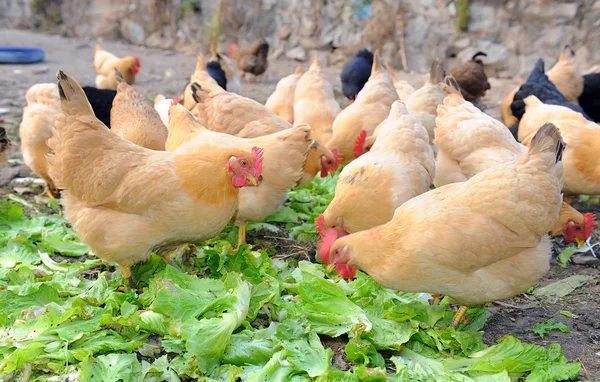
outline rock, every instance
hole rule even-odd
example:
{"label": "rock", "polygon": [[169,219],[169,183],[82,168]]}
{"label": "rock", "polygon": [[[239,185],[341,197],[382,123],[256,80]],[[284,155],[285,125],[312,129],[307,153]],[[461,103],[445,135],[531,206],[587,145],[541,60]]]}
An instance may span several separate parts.
{"label": "rock", "polygon": [[479,51],[485,52],[487,56],[485,60],[486,65],[495,65],[499,67],[504,67],[504,61],[507,60],[510,54],[506,48],[502,45],[486,40],[478,40],[475,45],[470,47],[463,50],[458,54],[458,58],[463,61],[467,61],[471,59],[473,55]]}
{"label": "rock", "polygon": [[290,37],[291,33],[291,29],[287,25],[283,25],[280,29],[280,31],[279,36],[281,40],[286,40]]}
{"label": "rock", "polygon": [[459,49],[463,49],[467,48],[470,44],[471,43],[471,39],[468,37],[464,37],[459,39],[454,42],[454,47],[458,48]]}
{"label": "rock", "polygon": [[120,31],[124,38],[135,44],[143,45],[145,41],[145,33],[143,27],[133,21],[129,19],[125,19],[120,26]]}
{"label": "rock", "polygon": [[293,59],[300,62],[305,62],[307,59],[307,54],[305,50],[300,46],[298,46],[287,51],[286,53],[286,57]]}

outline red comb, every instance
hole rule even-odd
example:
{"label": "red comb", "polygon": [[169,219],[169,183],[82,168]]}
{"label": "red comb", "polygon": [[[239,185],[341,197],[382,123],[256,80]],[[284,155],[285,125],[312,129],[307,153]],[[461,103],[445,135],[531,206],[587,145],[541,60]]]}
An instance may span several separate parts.
{"label": "red comb", "polygon": [[179,100],[177,96],[174,96],[172,97],[171,106],[175,106],[175,105],[179,104]]}
{"label": "red comb", "polygon": [[236,47],[236,45],[232,43],[231,44],[230,43],[228,47],[229,53],[229,57],[233,57],[234,54],[233,54]]}
{"label": "red comb", "polygon": [[342,154],[338,152],[336,148],[332,148],[331,151],[334,157],[335,162],[333,167],[330,170],[334,172],[337,171],[343,159],[343,155]]}
{"label": "red comb", "polygon": [[321,237],[322,237],[325,231],[325,224],[324,215],[322,214],[315,219],[315,226],[317,231]]}
{"label": "red comb", "polygon": [[323,232],[321,236],[321,241],[318,246],[318,250],[321,258],[322,263],[327,264],[329,263],[330,250],[333,244],[338,238],[338,232],[334,228],[330,228]]}
{"label": "red comb", "polygon": [[596,218],[595,214],[591,213],[588,213],[584,214],[584,237],[586,241],[591,235],[596,224]]}
{"label": "red comb", "polygon": [[136,57],[135,56],[136,63],[138,67],[141,67],[141,63],[139,59]]}
{"label": "red comb", "polygon": [[263,149],[257,147],[253,147],[251,150],[254,162],[255,176],[258,177],[262,174],[263,151]]}
{"label": "red comb", "polygon": [[356,140],[355,143],[353,150],[354,153],[357,158],[363,154],[363,148],[365,144],[367,136],[367,132],[363,130],[364,131],[361,131]]}

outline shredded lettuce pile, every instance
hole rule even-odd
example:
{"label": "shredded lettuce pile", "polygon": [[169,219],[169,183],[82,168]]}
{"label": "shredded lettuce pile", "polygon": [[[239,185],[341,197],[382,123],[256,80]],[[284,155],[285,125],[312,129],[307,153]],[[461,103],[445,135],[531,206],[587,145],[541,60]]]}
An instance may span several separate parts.
{"label": "shredded lettuce pile", "polygon": [[[348,282],[326,272],[321,264],[281,257],[273,248],[256,251],[245,245],[235,252],[232,245],[235,229],[231,228],[215,239],[197,245],[198,251],[191,264],[184,264],[184,274],[155,257],[133,268],[134,277],[144,291],[118,291],[124,282],[119,271],[88,254],[88,249],[60,216],[26,217],[20,205],[0,201],[0,373],[3,377],[33,381],[271,381],[473,381],[510,382],[522,377],[528,382],[567,380],[578,376],[581,364],[568,362],[557,343],[547,348],[522,343],[509,335],[488,348],[482,341],[482,329],[489,315],[482,307],[469,309],[470,322],[457,330],[448,325],[452,317],[447,298],[439,305],[429,305],[426,294],[403,293],[384,288],[360,271],[354,281]],[[323,211],[331,200],[337,178],[316,180],[306,187],[291,191],[289,205],[253,229],[277,229],[284,225],[292,238],[306,241],[314,238],[314,218]],[[337,340],[345,350],[335,355],[329,344]]]}

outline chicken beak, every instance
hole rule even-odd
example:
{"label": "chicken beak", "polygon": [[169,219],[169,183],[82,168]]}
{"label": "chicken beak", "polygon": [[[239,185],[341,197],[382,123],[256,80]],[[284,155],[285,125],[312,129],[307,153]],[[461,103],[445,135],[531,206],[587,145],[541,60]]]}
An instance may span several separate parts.
{"label": "chicken beak", "polygon": [[328,264],[326,268],[326,272],[329,273],[330,273],[334,270],[335,266],[335,264],[331,263],[333,264]]}
{"label": "chicken beak", "polygon": [[253,176],[247,176],[247,180],[251,183],[249,184],[253,186],[258,186],[259,184],[259,179]]}
{"label": "chicken beak", "polygon": [[583,247],[585,245],[585,241],[580,238],[576,238],[575,240],[577,244],[579,247]]}

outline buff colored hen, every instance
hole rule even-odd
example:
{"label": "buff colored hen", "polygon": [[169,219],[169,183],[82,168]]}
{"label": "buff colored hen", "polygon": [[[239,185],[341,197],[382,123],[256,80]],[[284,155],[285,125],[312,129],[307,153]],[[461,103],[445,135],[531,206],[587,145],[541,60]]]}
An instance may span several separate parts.
{"label": "buff colored hen", "polygon": [[119,136],[139,146],[154,150],[165,150],[165,144],[168,134],[167,128],[163,123],[160,116],[151,103],[146,100],[145,96],[121,79],[117,87],[117,94],[114,99],[110,117],[111,121],[111,130]]}
{"label": "buff colored hen", "polygon": [[398,95],[389,75],[381,65],[379,61],[379,52],[375,51],[372,69],[370,78],[357,96],[355,101],[339,113],[333,124],[333,135],[326,145],[330,148],[336,148],[343,158],[343,162],[345,165],[357,157],[354,149],[363,130],[365,136],[371,135],[379,124],[388,116],[393,102],[398,100]]}
{"label": "buff colored hen", "polygon": [[302,75],[302,71],[301,67],[297,67],[295,72],[281,79],[277,84],[275,91],[270,95],[265,104],[265,107],[291,124],[294,124],[294,94],[298,81]]}
{"label": "buff colored hen", "polygon": [[[515,161],[527,151],[526,147],[515,140],[505,125],[491,117],[463,98],[456,82],[451,78],[447,78],[444,87],[447,93],[444,103],[438,107],[438,112],[435,143],[439,150],[436,160],[436,167],[434,181],[435,186],[439,187],[452,183],[466,181],[479,173],[496,166]],[[595,216],[590,213],[583,215],[565,202],[563,202],[558,223],[551,231],[551,236],[563,235],[567,244],[574,241],[583,242],[589,238],[595,225]]]}
{"label": "buff colored hen", "polygon": [[405,106],[399,100],[392,105],[391,112],[381,125],[378,138],[370,151],[348,164],[341,172],[335,191],[335,197],[324,213],[317,220],[317,226],[320,234],[324,234],[325,230],[334,227],[338,232],[351,233],[368,229],[388,222],[392,217],[396,208],[416,196],[428,191],[432,182],[435,163],[427,132],[419,121],[408,113]]}
{"label": "buff colored hen", "polygon": [[194,72],[190,78],[190,83],[185,87],[183,97],[183,104],[188,110],[192,110],[197,104],[192,95],[193,93],[191,86],[192,83],[197,83],[201,86],[206,89],[223,90],[214,79],[210,75],[207,70],[205,58],[203,54],[198,54],[196,66]]}
{"label": "buff colored hen", "polygon": [[278,210],[286,199],[289,190],[297,185],[302,176],[303,167],[311,143],[309,126],[305,124],[292,127],[273,134],[254,138],[241,138],[222,133],[210,131],[201,125],[183,106],[175,105],[170,108],[169,139],[167,143],[167,150],[180,154],[203,153],[212,147],[225,148],[233,148],[248,150],[256,146],[263,148],[265,162],[262,173],[262,179],[260,187],[240,190],[238,210],[235,217],[235,224],[239,226],[238,244],[246,244],[246,223],[259,221],[263,220]]}
{"label": "buff colored hen", "polygon": [[315,57],[312,64],[307,72],[303,74],[296,85],[294,99],[294,122],[298,124],[306,123],[311,126],[311,137],[321,142],[328,142],[332,135],[332,126],[336,116],[340,113],[341,109],[335,98],[332,85],[321,71],[317,55]]}
{"label": "buff colored hen", "polygon": [[213,238],[226,226],[237,210],[239,189],[249,184],[257,185],[262,172],[262,155],[258,147],[251,150],[208,148],[201,153],[181,155],[143,148],[125,140],[112,133],[96,117],[81,88],[73,79],[60,70],[58,74],[62,111],[57,117],[52,137],[48,143],[54,153],[48,158],[51,176],[63,191],[64,214],[83,242],[91,248],[95,255],[109,262],[118,264],[131,287],[135,286],[130,267],[147,259],[154,251],[167,262],[174,264],[168,254],[180,244]]}
{"label": "buff colored hen", "polygon": [[115,73],[116,68],[122,75],[128,84],[133,85],[137,74],[141,67],[140,61],[137,57],[131,56],[120,58],[105,50],[99,45],[96,46],[94,61],[94,66],[97,73],[95,82],[97,89],[116,89],[118,82]]}
{"label": "buff colored hen", "polygon": [[395,88],[399,98],[401,102],[406,102],[409,98],[415,91],[414,87],[406,81],[398,79],[396,73],[392,67],[386,62],[385,66],[392,79]]}
{"label": "buff colored hen", "polygon": [[21,148],[24,162],[32,172],[42,178],[46,182],[44,194],[54,199],[54,195],[58,195],[58,190],[55,185],[49,174],[47,159],[50,149],[47,144],[48,139],[52,136],[52,130],[56,116],[60,113],[60,99],[57,86],[53,83],[41,83],[35,85],[28,89],[25,96],[27,104],[23,111],[23,117],[20,125],[19,132],[21,143]]}
{"label": "buff colored hen", "polygon": [[539,280],[549,269],[551,243],[547,234],[557,223],[562,202],[561,191],[562,184],[561,157],[563,146],[558,129],[549,123],[540,129],[528,150],[515,161],[503,164],[479,173],[465,182],[450,184],[415,197],[398,208],[390,222],[367,230],[340,237],[332,244],[326,243],[321,249],[323,261],[342,270],[346,278],[354,277],[356,270],[361,269],[382,285],[400,291],[445,294],[461,306],[452,323],[457,326],[467,311],[467,306],[508,298],[525,291]]}
{"label": "buff colored hen", "polygon": [[[259,103],[251,99],[220,90],[206,91],[196,84],[194,86],[195,91],[194,96],[198,104],[192,111],[202,125],[210,130],[237,136],[243,138],[253,138],[271,134],[291,128],[291,125]],[[342,158],[336,150],[331,150],[315,141],[309,151],[304,168],[304,172],[300,185],[308,183],[320,172],[322,177],[326,177],[328,173],[337,171]]]}

